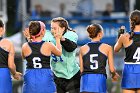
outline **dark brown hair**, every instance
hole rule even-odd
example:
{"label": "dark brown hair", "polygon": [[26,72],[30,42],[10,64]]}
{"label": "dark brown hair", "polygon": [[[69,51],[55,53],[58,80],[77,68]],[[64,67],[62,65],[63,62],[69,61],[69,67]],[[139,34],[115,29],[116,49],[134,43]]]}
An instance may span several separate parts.
{"label": "dark brown hair", "polygon": [[130,17],[130,25],[131,29],[130,38],[131,40],[133,38],[135,26],[140,24],[140,11],[138,10],[133,10],[135,11],[131,12]]}
{"label": "dark brown hair", "polygon": [[37,21],[31,21],[29,24],[29,31],[30,35],[34,35],[33,36],[37,35],[40,31],[41,27],[39,22]]}
{"label": "dark brown hair", "polygon": [[62,28],[65,27],[64,34],[67,30],[75,32],[74,30],[70,28],[67,20],[61,17],[57,17],[55,18],[54,18],[50,21],[53,22],[59,22],[59,26]]}
{"label": "dark brown hair", "polygon": [[92,24],[88,26],[87,27],[87,32],[89,33],[89,37],[92,38],[93,38],[97,37],[98,33],[101,33],[99,32],[103,31],[103,29],[101,25],[97,24]]}
{"label": "dark brown hair", "polygon": [[0,18],[0,27],[4,27],[4,24],[2,20]]}

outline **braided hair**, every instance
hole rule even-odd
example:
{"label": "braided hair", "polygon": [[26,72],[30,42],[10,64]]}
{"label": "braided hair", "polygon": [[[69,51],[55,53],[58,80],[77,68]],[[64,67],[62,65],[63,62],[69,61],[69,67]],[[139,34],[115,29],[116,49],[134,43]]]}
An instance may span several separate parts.
{"label": "braided hair", "polygon": [[131,28],[130,37],[129,39],[132,39],[133,38],[135,26],[140,24],[140,11],[138,10],[134,10],[136,11],[131,12],[130,17],[130,24]]}

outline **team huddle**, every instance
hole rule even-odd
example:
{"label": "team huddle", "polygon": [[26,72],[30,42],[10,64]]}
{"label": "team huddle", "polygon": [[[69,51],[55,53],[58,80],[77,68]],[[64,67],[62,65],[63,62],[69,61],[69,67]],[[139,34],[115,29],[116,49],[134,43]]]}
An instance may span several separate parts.
{"label": "team huddle", "polygon": [[[115,69],[113,55],[113,50],[111,46],[100,41],[102,40],[104,34],[104,30],[100,24],[92,24],[88,26],[86,30],[91,41],[84,45],[80,47],[79,58],[79,62],[77,62],[76,57],[76,52],[78,36],[74,30],[70,28],[67,20],[61,17],[51,19],[51,31],[46,30],[45,24],[40,21],[30,21],[29,25],[23,33],[27,41],[27,42],[22,45],[21,57],[27,61],[25,74],[23,76],[23,87],[22,92],[25,93],[67,93],[65,92],[72,93],[107,93],[107,86],[106,81],[107,77],[106,70],[106,64],[108,63],[112,81],[118,81],[119,75]],[[140,11],[136,10],[130,13],[130,23],[131,31],[128,33],[119,33],[117,42],[114,47],[114,52],[118,52],[122,48],[126,49],[125,50],[124,68],[123,73],[121,85],[122,91],[124,93],[140,93],[140,62]],[[12,42],[2,37],[5,33],[4,28],[4,24],[0,19],[0,80],[0,93],[12,93],[12,85],[11,74],[14,79],[21,80],[22,74],[16,71],[16,67],[14,63],[14,57],[15,53],[14,46]]]}

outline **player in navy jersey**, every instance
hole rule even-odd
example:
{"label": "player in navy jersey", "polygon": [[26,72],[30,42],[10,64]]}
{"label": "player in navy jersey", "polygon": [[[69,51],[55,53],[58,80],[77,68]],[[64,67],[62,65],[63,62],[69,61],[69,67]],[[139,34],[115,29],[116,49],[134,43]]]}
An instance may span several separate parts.
{"label": "player in navy jersey", "polygon": [[130,33],[125,33],[118,36],[120,36],[116,44],[115,43],[114,51],[117,52],[122,48],[124,47],[125,49],[125,60],[124,58],[125,63],[123,72],[123,76],[121,86],[123,90],[123,93],[140,93],[140,11],[138,10],[134,10],[136,11],[131,12],[130,16],[129,20],[130,19],[131,30]]}
{"label": "player in navy jersey", "polygon": [[50,68],[50,57],[52,53],[55,55],[60,56],[62,53],[62,48],[60,44],[60,39],[62,35],[62,33],[60,32],[54,33],[54,36],[56,40],[56,46],[54,46],[54,44],[50,42],[41,41],[44,35],[46,30],[45,28],[45,24],[43,22],[39,21],[31,21],[29,25],[29,30],[31,42],[27,42],[23,44],[22,49],[22,55],[27,61],[27,67],[26,72],[24,76],[24,80],[23,93],[55,93],[56,91],[55,82],[54,84],[53,74]]}
{"label": "player in navy jersey", "polygon": [[79,56],[80,64],[81,78],[80,92],[85,93],[92,93],[90,92],[99,93],[106,93],[106,74],[106,64],[108,58],[109,69],[112,74],[112,80],[115,81],[117,80],[119,76],[116,72],[115,68],[114,67],[113,56],[112,51],[112,47],[110,45],[100,42],[103,36],[103,29],[101,25],[97,24],[92,24],[87,27],[87,31],[89,35],[90,39],[91,37],[91,42],[90,42],[86,44],[80,48],[80,52]]}
{"label": "player in navy jersey", "polygon": [[6,39],[1,37],[3,36],[5,32],[4,27],[4,25],[1,19],[0,21],[0,93],[12,93],[12,84],[10,72],[11,72],[12,76],[16,79],[19,80],[21,77],[21,73],[20,73],[16,71],[16,67],[14,62],[14,58],[15,52],[14,47],[11,41],[10,41]]}

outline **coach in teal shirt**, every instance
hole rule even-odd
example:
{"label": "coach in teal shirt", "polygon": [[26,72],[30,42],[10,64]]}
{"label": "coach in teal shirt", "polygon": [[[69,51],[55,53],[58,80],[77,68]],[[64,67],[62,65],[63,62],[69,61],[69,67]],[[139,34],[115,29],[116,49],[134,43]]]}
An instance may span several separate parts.
{"label": "coach in teal shirt", "polygon": [[60,56],[56,56],[52,55],[51,64],[51,68],[53,71],[55,75],[55,80],[54,78],[57,88],[57,93],[64,93],[68,92],[73,93],[79,93],[80,83],[80,74],[79,67],[78,63],[76,59],[76,52],[78,36],[75,31],[69,29],[68,22],[63,18],[60,17],[52,19],[51,24],[51,33],[50,31],[46,31],[45,35],[43,39],[43,40],[47,42],[51,42],[55,44],[55,39],[53,34],[59,27],[59,30],[64,30],[63,33],[63,37],[61,41],[62,49],[62,55]]}
{"label": "coach in teal shirt", "polygon": [[[71,47],[72,49],[72,46],[68,44],[67,47],[68,45],[69,49],[69,51],[65,50],[65,49],[62,44],[62,48],[63,46],[62,51],[62,55],[60,56],[56,56],[52,55],[51,66],[52,69],[55,75],[58,77],[69,79],[70,79],[79,71],[79,67],[77,63],[78,63],[76,59],[76,48],[75,50],[71,50],[73,52],[69,52],[70,50]],[[63,36],[65,39],[65,40],[67,39],[74,42],[74,43],[78,43],[77,42],[78,37],[76,33],[71,31],[67,31]],[[50,31],[46,31],[45,35],[43,39],[44,41],[51,42],[55,44],[55,39],[53,35],[52,35]],[[65,42],[64,40],[63,42]]]}

